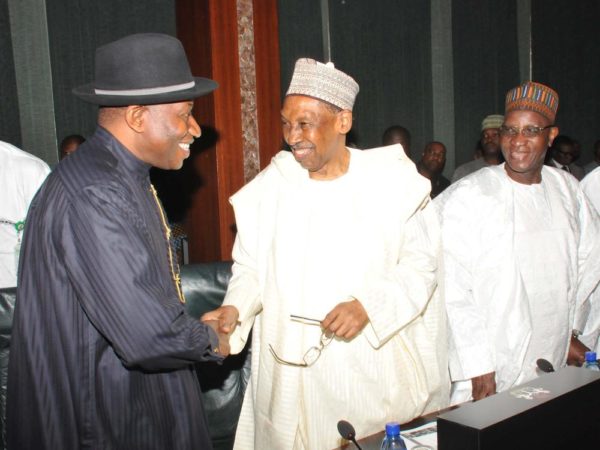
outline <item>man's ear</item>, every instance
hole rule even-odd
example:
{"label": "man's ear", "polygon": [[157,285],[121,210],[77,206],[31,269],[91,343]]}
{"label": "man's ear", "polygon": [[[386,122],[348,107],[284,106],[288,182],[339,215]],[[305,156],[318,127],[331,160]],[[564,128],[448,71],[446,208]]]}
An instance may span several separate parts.
{"label": "man's ear", "polygon": [[553,127],[550,129],[548,143],[548,147],[551,147],[553,143],[554,140],[559,133],[559,128],[557,127]]}
{"label": "man's ear", "polygon": [[351,111],[347,110],[343,110],[338,113],[338,131],[342,134],[347,134],[351,130],[352,126],[353,116]]}
{"label": "man's ear", "polygon": [[148,111],[146,106],[140,105],[131,105],[126,108],[125,115],[125,120],[128,126],[135,132],[140,133],[144,130],[144,123],[145,115]]}

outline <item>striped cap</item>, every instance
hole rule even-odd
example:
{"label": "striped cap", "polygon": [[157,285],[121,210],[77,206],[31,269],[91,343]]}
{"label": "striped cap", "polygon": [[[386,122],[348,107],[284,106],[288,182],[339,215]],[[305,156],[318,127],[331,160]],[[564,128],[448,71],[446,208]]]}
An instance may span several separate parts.
{"label": "striped cap", "polygon": [[355,99],[360,87],[355,80],[343,72],[335,68],[332,62],[324,64],[309,58],[301,58],[297,60],[291,82],[286,95],[303,95],[322,100],[343,109],[352,111]]}
{"label": "striped cap", "polygon": [[547,118],[553,125],[556,115],[559,102],[558,93],[549,87],[537,82],[529,81],[508,91],[506,96],[505,109],[506,114],[515,110],[528,110],[536,112]]}

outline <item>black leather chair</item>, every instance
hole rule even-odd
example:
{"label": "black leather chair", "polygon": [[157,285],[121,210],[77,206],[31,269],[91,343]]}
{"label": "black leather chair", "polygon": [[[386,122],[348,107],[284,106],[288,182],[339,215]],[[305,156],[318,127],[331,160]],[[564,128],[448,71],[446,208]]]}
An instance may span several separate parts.
{"label": "black leather chair", "polygon": [[[250,376],[250,342],[247,347],[242,353],[228,357],[222,365],[211,363],[197,364],[196,368],[202,389],[205,409],[214,450],[229,450],[233,448],[233,442],[245,389]],[[231,262],[215,262],[188,265],[182,266],[181,270],[183,291],[186,298],[186,309],[189,314],[198,318],[205,312],[217,308],[222,303],[231,274]],[[7,371],[11,330],[16,292],[16,288],[0,289],[0,450],[5,450],[5,411]]]}
{"label": "black leather chair", "polygon": [[0,291],[0,450],[6,449],[6,436],[5,415],[6,397],[7,375],[9,351],[10,344],[12,323],[16,293],[16,288],[2,288]]}
{"label": "black leather chair", "polygon": [[[204,405],[207,415],[212,442],[215,450],[228,450],[232,449],[243,398],[250,375],[250,341],[240,354],[229,356],[222,365],[211,363],[198,364],[196,368],[204,397]],[[185,265],[181,267],[182,288],[186,299],[186,309],[191,316],[199,318],[203,313],[216,308],[222,303],[231,274],[231,262],[211,262]]]}

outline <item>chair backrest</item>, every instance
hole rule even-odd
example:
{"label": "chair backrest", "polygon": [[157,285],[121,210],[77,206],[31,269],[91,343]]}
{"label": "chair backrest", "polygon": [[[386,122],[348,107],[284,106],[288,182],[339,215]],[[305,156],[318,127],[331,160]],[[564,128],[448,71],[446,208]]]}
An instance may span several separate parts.
{"label": "chair backrest", "polygon": [[6,449],[6,404],[7,382],[9,351],[11,336],[12,323],[16,294],[16,287],[14,288],[4,288],[0,289],[0,450]]}
{"label": "chair backrest", "polygon": [[[238,420],[245,391],[250,375],[250,340],[241,354],[229,356],[222,365],[210,363],[202,363],[195,365],[203,394],[204,406],[207,416],[212,441],[215,450],[232,450]],[[182,290],[186,299],[186,311],[192,316],[198,318],[204,313],[220,306],[223,301],[231,274],[232,262],[212,262],[208,263],[187,264],[181,267]]]}

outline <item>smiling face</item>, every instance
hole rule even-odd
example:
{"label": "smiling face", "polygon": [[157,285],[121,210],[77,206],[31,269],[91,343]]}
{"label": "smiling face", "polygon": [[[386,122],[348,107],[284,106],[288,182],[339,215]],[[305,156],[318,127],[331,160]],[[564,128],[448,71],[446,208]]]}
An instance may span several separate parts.
{"label": "smiling face", "polygon": [[[524,137],[520,132],[514,136],[501,136],[500,143],[504,157],[506,161],[505,169],[509,177],[522,184],[540,183],[542,169],[546,152],[548,148],[558,133],[558,128],[553,127],[543,130],[537,137]],[[543,127],[551,125],[547,118],[536,112],[523,110],[515,110],[507,114],[503,126],[516,128],[520,130],[526,126]]]}
{"label": "smiling face", "polygon": [[200,127],[192,115],[193,101],[188,101],[174,103],[142,106],[143,120],[143,131],[140,135],[136,147],[136,152],[139,158],[155,167],[170,170],[175,170],[181,168],[185,159],[190,155],[189,147],[195,138],[199,137],[201,133]]}
{"label": "smiling face", "polygon": [[339,177],[347,171],[349,159],[349,153],[345,146],[345,134],[350,130],[352,122],[352,112],[345,110],[336,111],[331,107],[319,100],[309,97],[297,95],[290,95],[285,98],[281,113],[283,137],[290,147],[297,162],[305,169],[309,171],[310,178],[317,179],[331,179]]}

